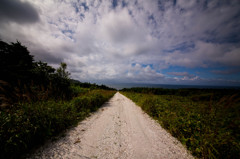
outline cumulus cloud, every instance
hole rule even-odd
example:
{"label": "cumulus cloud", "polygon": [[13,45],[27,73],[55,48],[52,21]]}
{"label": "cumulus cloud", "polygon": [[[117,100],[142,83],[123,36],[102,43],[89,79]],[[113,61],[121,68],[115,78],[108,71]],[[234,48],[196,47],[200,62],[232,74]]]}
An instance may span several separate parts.
{"label": "cumulus cloud", "polygon": [[176,79],[178,81],[182,80],[183,81],[193,81],[201,79],[197,76],[193,74],[189,74],[188,72],[169,72],[166,74],[170,75],[174,75],[175,76],[174,79]]}
{"label": "cumulus cloud", "polygon": [[[238,0],[226,1],[220,1],[216,0],[208,1],[202,1],[192,0],[191,2],[184,0],[169,1],[165,0],[138,0],[134,1],[128,0],[122,0],[116,1],[108,0],[104,1],[90,0],[74,0],[68,1],[56,0],[52,1],[48,0],[29,0],[19,1],[15,0],[11,1],[4,0],[0,8],[0,38],[9,42],[18,40],[27,46],[36,59],[45,61],[55,66],[61,61],[67,62],[70,71],[73,78],[83,81],[124,81],[152,83],[163,83],[195,80],[199,82],[207,81],[207,77],[202,78],[193,74],[187,72],[193,69],[203,68],[208,69],[212,77],[223,68],[235,69],[239,69],[240,53],[240,34],[240,3]],[[184,68],[184,71],[174,71],[168,70],[172,67]],[[234,72],[236,76],[239,76],[239,72]],[[165,69],[168,73],[163,73]]]}
{"label": "cumulus cloud", "polygon": [[141,66],[141,65],[137,63],[137,64],[132,65],[128,71],[127,72],[127,78],[132,81],[132,82],[137,80],[137,82],[141,82],[148,81],[152,83],[156,83],[160,81],[164,80],[165,76],[164,75],[160,73],[155,71],[150,65],[145,66]]}

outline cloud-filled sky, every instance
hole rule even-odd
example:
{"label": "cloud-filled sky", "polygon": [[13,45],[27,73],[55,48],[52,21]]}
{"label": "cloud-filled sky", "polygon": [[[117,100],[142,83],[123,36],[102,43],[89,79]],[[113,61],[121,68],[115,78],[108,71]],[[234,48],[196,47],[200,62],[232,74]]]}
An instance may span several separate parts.
{"label": "cloud-filled sky", "polygon": [[234,0],[117,0],[1,0],[0,11],[0,39],[7,42],[14,42],[19,41],[28,48],[35,59],[44,61],[55,67],[61,62],[66,62],[72,78],[85,82],[110,83],[141,83],[164,84],[190,84],[213,85],[240,85],[240,0]]}

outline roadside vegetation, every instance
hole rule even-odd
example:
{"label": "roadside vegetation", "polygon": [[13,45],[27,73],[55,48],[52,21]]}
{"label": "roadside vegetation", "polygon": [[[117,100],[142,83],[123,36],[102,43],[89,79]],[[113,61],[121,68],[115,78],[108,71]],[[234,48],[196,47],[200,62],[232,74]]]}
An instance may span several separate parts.
{"label": "roadside vegetation", "polygon": [[199,158],[238,158],[240,154],[240,89],[234,89],[231,90],[227,89],[223,90],[217,89],[172,89],[150,88],[132,88],[130,89],[124,89],[120,92],[122,93],[131,99],[143,109],[147,113],[159,122],[163,128],[167,129],[170,133],[180,141],[191,151],[193,155]]}
{"label": "roadside vegetation", "polygon": [[59,134],[68,128],[75,125],[80,121],[87,117],[90,113],[95,111],[110,98],[117,92],[113,89],[103,85],[99,86],[95,84],[85,83],[70,79],[66,63],[61,63],[59,68],[55,69],[44,62],[38,61],[34,61],[34,59],[25,46],[18,42],[9,44],[2,41],[0,41],[0,72],[1,76],[0,81],[0,158],[18,158],[31,150],[42,144],[47,140]]}

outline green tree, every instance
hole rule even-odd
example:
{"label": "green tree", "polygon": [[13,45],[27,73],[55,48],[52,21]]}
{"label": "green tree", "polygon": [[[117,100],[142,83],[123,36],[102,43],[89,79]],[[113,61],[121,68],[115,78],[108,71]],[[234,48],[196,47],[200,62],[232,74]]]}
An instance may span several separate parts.
{"label": "green tree", "polygon": [[67,70],[66,72],[67,66],[67,64],[63,62],[61,62],[60,66],[57,70],[57,74],[61,77],[67,79],[69,79],[70,74]]}
{"label": "green tree", "polygon": [[30,78],[31,74],[31,70],[33,67],[33,56],[31,56],[29,52],[25,46],[21,45],[21,43],[20,42],[14,43],[9,44],[2,41],[0,41],[0,70],[1,78],[0,80],[2,80],[15,85],[19,79],[21,83],[26,83]]}
{"label": "green tree", "polygon": [[0,75],[1,73],[0,82],[0,106],[3,105],[9,106],[15,103],[23,101],[43,100],[51,98],[58,99],[62,99],[71,98],[70,79],[70,72],[66,71],[67,67],[67,63],[61,63],[59,68],[56,70],[50,66],[46,63],[39,61],[40,62],[35,62],[32,56],[26,47],[19,42],[9,44],[0,40]]}

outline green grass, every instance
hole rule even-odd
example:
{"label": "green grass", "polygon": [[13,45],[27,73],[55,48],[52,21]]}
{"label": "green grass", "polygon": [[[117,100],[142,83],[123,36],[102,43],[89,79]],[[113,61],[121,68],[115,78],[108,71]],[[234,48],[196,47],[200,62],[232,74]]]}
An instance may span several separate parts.
{"label": "green grass", "polygon": [[175,137],[185,145],[191,151],[194,156],[201,158],[238,158],[240,155],[240,99],[239,94],[233,95],[227,95],[215,98],[212,93],[210,96],[204,93],[192,96],[192,95],[185,96],[173,95],[156,95],[128,92],[121,92],[135,102],[146,112],[156,120]]}
{"label": "green grass", "polygon": [[114,91],[98,90],[89,90],[78,88],[77,87],[79,95],[73,99],[69,101],[57,101],[51,100],[39,102],[29,103],[20,103],[16,105],[11,109],[1,110],[0,113],[0,153],[1,151],[0,158],[19,158],[19,156],[27,152],[33,148],[43,143],[48,139],[57,135],[64,130],[71,126],[75,125],[80,121],[87,117],[91,112],[95,111],[105,102],[112,97],[115,92]]}

